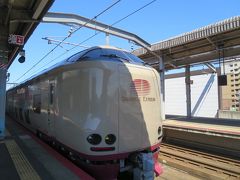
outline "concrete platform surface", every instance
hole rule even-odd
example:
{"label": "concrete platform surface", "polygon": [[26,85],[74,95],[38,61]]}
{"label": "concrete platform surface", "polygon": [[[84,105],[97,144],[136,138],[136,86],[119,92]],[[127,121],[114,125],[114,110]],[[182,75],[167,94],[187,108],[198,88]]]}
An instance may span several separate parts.
{"label": "concrete platform surface", "polygon": [[200,133],[205,134],[216,136],[221,136],[225,137],[232,138],[240,139],[240,120],[222,119],[206,118],[196,117],[189,119],[183,116],[167,116],[167,119],[163,122],[164,128],[165,128],[169,129],[174,128],[184,131]]}
{"label": "concrete platform surface", "polygon": [[19,179],[23,180],[27,179],[36,180],[40,179],[49,180],[59,180],[72,179],[70,180],[79,179],[94,179],[68,160],[42,141],[37,138],[29,131],[14,121],[7,117],[6,122],[6,136],[4,140],[0,141],[0,152],[1,156],[0,163],[0,180],[15,180]]}

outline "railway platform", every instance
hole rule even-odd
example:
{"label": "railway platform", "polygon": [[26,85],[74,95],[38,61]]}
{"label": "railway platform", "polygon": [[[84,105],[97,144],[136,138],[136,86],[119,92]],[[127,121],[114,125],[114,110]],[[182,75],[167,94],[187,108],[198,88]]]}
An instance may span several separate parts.
{"label": "railway platform", "polygon": [[89,175],[57,152],[34,135],[26,129],[11,119],[12,118],[6,117],[6,135],[5,139],[0,141],[0,151],[1,155],[0,166],[0,180],[22,179],[20,180],[31,179],[37,180],[40,179],[48,180],[59,179],[72,179],[70,180],[79,179],[94,179]]}
{"label": "railway platform", "polygon": [[173,128],[182,130],[183,131],[193,132],[215,136],[229,137],[230,138],[240,139],[240,122],[239,120],[225,119],[205,118],[200,117],[196,117],[189,119],[188,119],[184,116],[167,116],[167,120],[164,121],[164,128],[167,129]]}
{"label": "railway platform", "polygon": [[183,116],[166,116],[166,119],[163,124],[165,141],[176,144],[179,144],[204,149],[208,151],[212,151],[213,153],[217,152],[217,153],[229,156],[234,156],[240,159],[240,121],[231,119],[221,119],[207,118],[195,117],[188,119]]}

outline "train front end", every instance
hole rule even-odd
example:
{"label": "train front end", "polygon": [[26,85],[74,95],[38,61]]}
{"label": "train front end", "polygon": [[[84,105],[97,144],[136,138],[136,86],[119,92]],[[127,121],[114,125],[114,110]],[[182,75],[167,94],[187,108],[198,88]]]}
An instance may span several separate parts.
{"label": "train front end", "polygon": [[[91,63],[87,54],[88,62],[87,69],[94,67],[94,72],[88,80],[94,79],[97,82],[94,87],[89,85],[89,89],[96,89],[91,91],[92,95],[86,95],[89,91],[85,93],[85,97],[95,97],[91,99],[89,98],[89,102],[93,102],[91,106],[98,104],[95,108],[91,108],[92,112],[86,114],[93,114],[98,118],[94,118],[98,125],[94,122],[95,128],[88,128],[86,132],[86,138],[88,142],[85,147],[86,153],[92,156],[102,165],[103,169],[108,170],[121,172],[131,170],[136,174],[149,175],[154,176],[154,172],[158,175],[162,172],[157,160],[160,144],[162,137],[162,124],[160,106],[160,80],[158,72],[151,67],[146,65],[142,60],[127,52],[117,49],[101,48],[94,50],[93,56],[98,56],[101,58],[92,58]],[[88,170],[93,172],[94,166]],[[104,172],[100,169],[99,175]]]}
{"label": "train front end", "polygon": [[119,72],[119,100],[118,133],[118,144],[119,152],[131,152],[127,161],[131,160],[130,162],[137,165],[134,172],[141,172],[140,174],[145,172],[144,166],[151,167],[148,171],[154,170],[157,175],[161,174],[161,169],[157,161],[160,144],[162,137],[162,125],[160,107],[160,94],[159,75],[153,68],[149,67],[142,66],[130,64],[126,64],[124,65],[120,65],[118,70]]}

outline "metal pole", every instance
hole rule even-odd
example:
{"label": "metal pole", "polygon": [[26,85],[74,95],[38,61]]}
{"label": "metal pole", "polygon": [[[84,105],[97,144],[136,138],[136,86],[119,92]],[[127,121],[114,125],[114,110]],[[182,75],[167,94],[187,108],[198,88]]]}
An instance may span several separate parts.
{"label": "metal pole", "polygon": [[142,39],[136,35],[132,33],[113,27],[110,25],[104,24],[100,22],[96,21],[77,15],[73,14],[59,13],[47,12],[49,13],[46,13],[42,20],[42,22],[49,23],[56,23],[71,24],[75,24],[86,27],[92,29],[110,34],[124,39],[130,40],[151,51],[150,47],[152,46],[147,42]]}
{"label": "metal pole", "polygon": [[[221,109],[222,111],[223,104],[222,99],[223,99],[222,95],[223,95],[222,91],[222,87],[218,85],[218,119],[219,117],[219,113]],[[221,75],[221,69],[220,67],[217,71],[217,77]]]}
{"label": "metal pole", "polygon": [[160,80],[160,101],[161,119],[164,120],[165,120],[165,75],[164,77],[165,68],[163,58],[161,55],[159,58],[159,64]]}
{"label": "metal pole", "polygon": [[191,66],[187,65],[185,71],[185,76],[186,92],[186,98],[187,114],[187,118],[190,119],[191,117],[191,86],[190,71],[190,67]]}
{"label": "metal pole", "polygon": [[3,139],[5,135],[4,136],[5,128],[5,108],[6,92],[6,69],[4,68],[0,68],[0,139]]}
{"label": "metal pole", "polygon": [[109,46],[110,44],[110,38],[108,33],[106,33],[106,45]]}

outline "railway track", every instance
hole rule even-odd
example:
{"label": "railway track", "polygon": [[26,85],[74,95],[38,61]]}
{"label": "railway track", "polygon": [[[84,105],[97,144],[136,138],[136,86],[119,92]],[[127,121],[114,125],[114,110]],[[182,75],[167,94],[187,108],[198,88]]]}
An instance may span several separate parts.
{"label": "railway track", "polygon": [[203,152],[185,148],[168,144],[163,143],[160,150],[159,157],[159,161],[166,164],[188,172],[189,173],[205,179],[240,179],[240,161],[215,155],[210,154]]}

